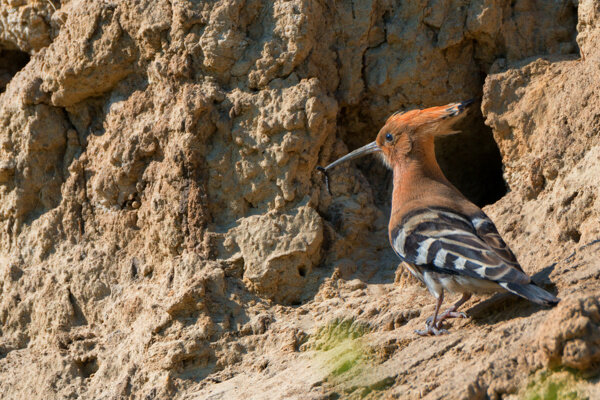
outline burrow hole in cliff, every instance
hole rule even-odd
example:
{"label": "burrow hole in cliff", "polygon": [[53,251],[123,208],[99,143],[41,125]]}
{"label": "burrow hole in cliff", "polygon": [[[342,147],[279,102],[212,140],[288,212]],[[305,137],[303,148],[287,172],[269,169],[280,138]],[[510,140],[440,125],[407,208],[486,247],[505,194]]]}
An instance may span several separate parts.
{"label": "burrow hole in cliff", "polygon": [[[484,124],[484,119],[477,105],[471,107],[468,115],[454,126],[461,133],[436,139],[436,158],[445,175],[466,197],[480,207],[494,203],[504,196],[508,190],[503,177],[503,168],[501,156],[497,145],[493,138],[491,129]],[[355,162],[357,167],[361,170],[371,185],[377,206],[388,213],[391,207],[392,185],[392,171],[386,168],[378,158],[372,156],[363,158]],[[339,121],[342,125],[342,138],[351,151],[374,140],[381,126],[373,122],[364,122],[367,118],[360,116],[356,110],[344,110]]]}
{"label": "burrow hole in cliff", "polygon": [[76,360],[75,363],[80,373],[84,378],[88,378],[98,371],[99,367],[97,358],[94,356],[93,356],[80,360]]}
{"label": "burrow hole in cliff", "polygon": [[29,54],[18,50],[0,49],[0,93],[3,93],[11,79],[29,62],[30,58]]}

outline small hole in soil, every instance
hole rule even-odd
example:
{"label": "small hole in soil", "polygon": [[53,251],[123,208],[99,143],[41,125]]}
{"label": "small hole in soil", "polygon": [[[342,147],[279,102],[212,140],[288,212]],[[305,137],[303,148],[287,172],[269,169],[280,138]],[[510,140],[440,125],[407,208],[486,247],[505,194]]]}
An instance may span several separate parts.
{"label": "small hole in soil", "polygon": [[12,50],[0,49],[0,93],[4,92],[11,79],[29,62],[30,58],[29,54],[18,50]]}
{"label": "small hole in soil", "polygon": [[572,240],[576,243],[579,243],[581,237],[581,233],[576,229],[572,229],[565,232],[565,236],[567,239],[568,240]]}
{"label": "small hole in soil", "polygon": [[93,374],[98,371],[99,366],[98,365],[97,358],[95,357],[91,357],[84,360],[76,361],[76,364],[81,373],[84,378],[88,378]]}
{"label": "small hole in soil", "polygon": [[134,257],[131,262],[131,269],[130,271],[131,275],[131,279],[136,279],[138,275],[139,265],[139,260],[135,257]]}
{"label": "small hole in soil", "polygon": [[305,277],[306,276],[306,272],[307,272],[305,267],[304,266],[300,266],[299,268],[298,266],[298,272],[301,277]]}

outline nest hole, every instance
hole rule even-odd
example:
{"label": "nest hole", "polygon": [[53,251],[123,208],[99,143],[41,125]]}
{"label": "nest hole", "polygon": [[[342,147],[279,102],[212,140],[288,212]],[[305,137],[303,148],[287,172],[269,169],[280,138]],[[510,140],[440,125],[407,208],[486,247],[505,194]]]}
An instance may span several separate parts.
{"label": "nest hole", "polygon": [[30,58],[29,54],[18,50],[14,50],[0,49],[0,93],[4,92],[8,84],[17,73],[29,62]]}
{"label": "nest hole", "polygon": [[455,128],[461,132],[454,135],[439,138],[436,142],[436,158],[445,175],[467,198],[480,207],[495,203],[507,193],[507,185],[503,178],[503,167],[501,155],[490,128],[486,126],[479,110],[473,110],[467,117],[457,124]]}

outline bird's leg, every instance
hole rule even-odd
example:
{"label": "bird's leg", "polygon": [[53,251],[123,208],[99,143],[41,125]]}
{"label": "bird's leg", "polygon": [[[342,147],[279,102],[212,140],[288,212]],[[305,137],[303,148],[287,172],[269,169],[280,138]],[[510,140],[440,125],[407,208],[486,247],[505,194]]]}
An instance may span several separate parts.
{"label": "bird's leg", "polygon": [[443,290],[437,299],[436,307],[434,313],[434,315],[426,320],[426,329],[422,330],[416,330],[415,332],[420,335],[423,336],[429,335],[433,335],[437,336],[444,333],[448,333],[448,331],[440,328],[437,319],[438,314],[444,299]]}
{"label": "bird's leg", "polygon": [[463,304],[470,299],[472,293],[463,293],[463,295],[459,301],[458,301],[447,310],[438,317],[436,322],[438,323],[442,321],[447,318],[467,318],[466,313],[462,312],[455,311]]}

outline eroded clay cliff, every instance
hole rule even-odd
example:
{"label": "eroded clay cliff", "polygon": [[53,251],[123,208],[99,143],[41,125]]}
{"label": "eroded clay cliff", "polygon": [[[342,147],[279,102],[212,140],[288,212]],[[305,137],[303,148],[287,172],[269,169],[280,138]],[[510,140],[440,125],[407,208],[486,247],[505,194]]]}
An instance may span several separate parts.
{"label": "eroded clay cliff", "polygon": [[[0,398],[197,399],[461,398],[476,399],[524,396],[554,379],[577,395],[599,396],[594,374],[600,361],[599,267],[600,233],[600,75],[599,70],[600,6],[594,1],[376,1],[331,2],[304,0],[264,2],[253,0],[189,1],[12,1],[0,5],[0,394]],[[433,302],[423,287],[407,278],[386,241],[391,175],[376,159],[342,165],[331,174],[331,195],[314,169],[373,139],[386,117],[394,111],[441,104],[474,97],[482,98],[481,104],[460,127],[464,133],[438,143],[439,162],[451,180],[490,215],[533,279],[564,299],[551,311],[507,295],[473,299],[465,306],[470,318],[452,322],[449,336],[421,338],[413,334],[433,308]]]}

